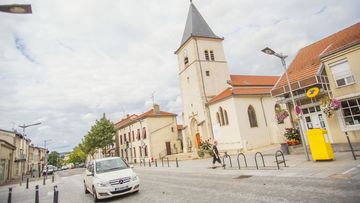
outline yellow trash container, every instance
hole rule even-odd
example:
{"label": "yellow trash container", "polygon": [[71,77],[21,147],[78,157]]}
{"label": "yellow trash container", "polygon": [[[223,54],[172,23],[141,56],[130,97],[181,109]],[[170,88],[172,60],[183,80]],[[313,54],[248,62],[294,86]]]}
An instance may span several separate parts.
{"label": "yellow trash container", "polygon": [[324,129],[316,128],[318,129],[313,129],[307,130],[307,135],[312,155],[313,160],[332,160],[334,159],[334,155],[330,141],[328,135],[328,131]]}

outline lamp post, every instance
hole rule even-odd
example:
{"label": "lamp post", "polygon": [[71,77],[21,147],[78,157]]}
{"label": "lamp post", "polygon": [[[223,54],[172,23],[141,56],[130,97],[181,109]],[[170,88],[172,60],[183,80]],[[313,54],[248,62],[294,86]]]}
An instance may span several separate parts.
{"label": "lamp post", "polygon": [[[288,56],[281,54],[279,54],[272,50],[271,48],[267,47],[262,50],[261,51],[269,55],[273,55],[281,59],[281,61],[284,71],[289,89],[290,95],[291,95],[291,99],[294,109],[296,106],[290,82],[288,75],[287,70],[285,59]],[[307,149],[305,141],[305,139],[302,126],[302,116],[300,112],[299,119],[300,119],[299,124],[300,135],[302,140],[302,143],[307,161],[310,161],[309,155]]]}
{"label": "lamp post", "polygon": [[19,162],[20,168],[20,185],[22,184],[23,176],[23,172],[22,167],[23,169],[22,162],[27,159],[24,158],[23,150],[24,152],[23,145],[23,140],[24,140],[26,135],[25,134],[25,129],[32,126],[40,125],[42,123],[40,122],[38,123],[36,123],[28,125],[22,124],[24,125],[21,125],[17,126],[23,129],[23,133],[22,134],[23,137],[20,141],[20,158]]}
{"label": "lamp post", "polygon": [[48,166],[47,165],[47,151],[48,151],[46,147],[47,142],[50,141],[51,141],[51,139],[48,139],[44,140],[45,155],[45,161],[44,159],[46,171],[45,172],[45,179],[47,179]]}
{"label": "lamp post", "polygon": [[15,14],[30,14],[32,13],[32,9],[30,4],[11,4],[9,5],[0,5],[0,12],[3,12]]}

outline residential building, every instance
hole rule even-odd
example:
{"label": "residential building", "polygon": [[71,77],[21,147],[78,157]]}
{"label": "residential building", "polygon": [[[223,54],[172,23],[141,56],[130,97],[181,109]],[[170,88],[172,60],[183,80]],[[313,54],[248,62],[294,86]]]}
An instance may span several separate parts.
{"label": "residential building", "polygon": [[[345,131],[351,131],[351,138],[359,142],[358,130],[359,116],[359,101],[357,100],[359,92],[358,81],[360,77],[358,68],[360,55],[359,56],[360,23],[356,24],[300,49],[295,58],[288,67],[288,74],[296,105],[300,107],[302,112],[298,117],[294,111],[294,107],[291,103],[290,94],[285,75],[282,75],[274,87],[271,92],[272,96],[278,98],[278,103],[286,104],[291,111],[291,115],[294,125],[299,127],[298,119],[302,124],[304,131],[314,128],[324,128],[328,130],[329,139],[335,148],[335,151],[338,147],[342,148],[345,146],[346,138],[344,134]],[[341,101],[342,109],[337,112],[337,116],[332,116],[324,111],[325,101],[335,98]],[[320,90],[316,96],[309,98],[306,93],[310,89],[315,87]]]}
{"label": "residential building", "polygon": [[116,123],[115,126],[117,131],[116,136],[118,150],[114,150],[119,152],[119,156],[125,158],[130,162],[138,162],[143,159],[158,159],[168,155],[182,152],[178,138],[176,115],[172,113],[161,111],[159,105],[155,104],[152,109],[140,115],[127,115],[127,117]]}
{"label": "residential building", "polygon": [[0,185],[6,183],[12,179],[13,177],[12,171],[14,166],[14,155],[16,147],[14,143],[15,135],[15,133],[13,132],[0,129]]}
{"label": "residential building", "polygon": [[45,154],[47,150],[46,149],[41,147],[37,147],[31,144],[30,146],[28,160],[28,167],[29,169],[27,173],[28,174],[32,177],[40,177],[41,175],[41,171],[42,171],[45,164]]}
{"label": "residential building", "polygon": [[343,31],[342,30],[344,36],[332,42],[320,56],[320,60],[327,74],[330,86],[332,97],[341,102],[341,109],[333,116],[327,119],[333,135],[334,143],[347,143],[345,132],[347,132],[351,140],[360,143],[360,61],[360,23],[358,23]]}
{"label": "residential building", "polygon": [[[220,37],[214,33],[199,12],[193,3],[191,2],[183,35],[180,46],[175,52],[178,58],[181,93],[183,109],[182,117],[183,121],[183,143],[185,152],[193,152],[198,150],[201,140],[205,140],[214,138],[218,140],[218,149],[224,151],[242,151],[280,142],[277,134],[281,134],[274,117],[275,99],[270,97],[270,91],[278,78],[275,76],[257,76],[231,75],[227,63],[222,42],[224,38]],[[247,80],[251,83],[246,84]]]}

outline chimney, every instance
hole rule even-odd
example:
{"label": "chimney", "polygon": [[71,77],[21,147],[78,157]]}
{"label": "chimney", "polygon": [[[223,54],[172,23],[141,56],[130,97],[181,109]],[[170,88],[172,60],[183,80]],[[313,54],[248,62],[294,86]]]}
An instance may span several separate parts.
{"label": "chimney", "polygon": [[158,104],[154,104],[153,107],[155,115],[156,114],[160,114],[160,108]]}

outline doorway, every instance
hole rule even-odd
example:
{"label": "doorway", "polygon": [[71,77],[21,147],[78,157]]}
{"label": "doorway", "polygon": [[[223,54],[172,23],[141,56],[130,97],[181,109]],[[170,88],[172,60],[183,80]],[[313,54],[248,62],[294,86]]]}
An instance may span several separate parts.
{"label": "doorway", "polygon": [[171,155],[171,147],[170,142],[165,142],[166,146],[166,155]]}

